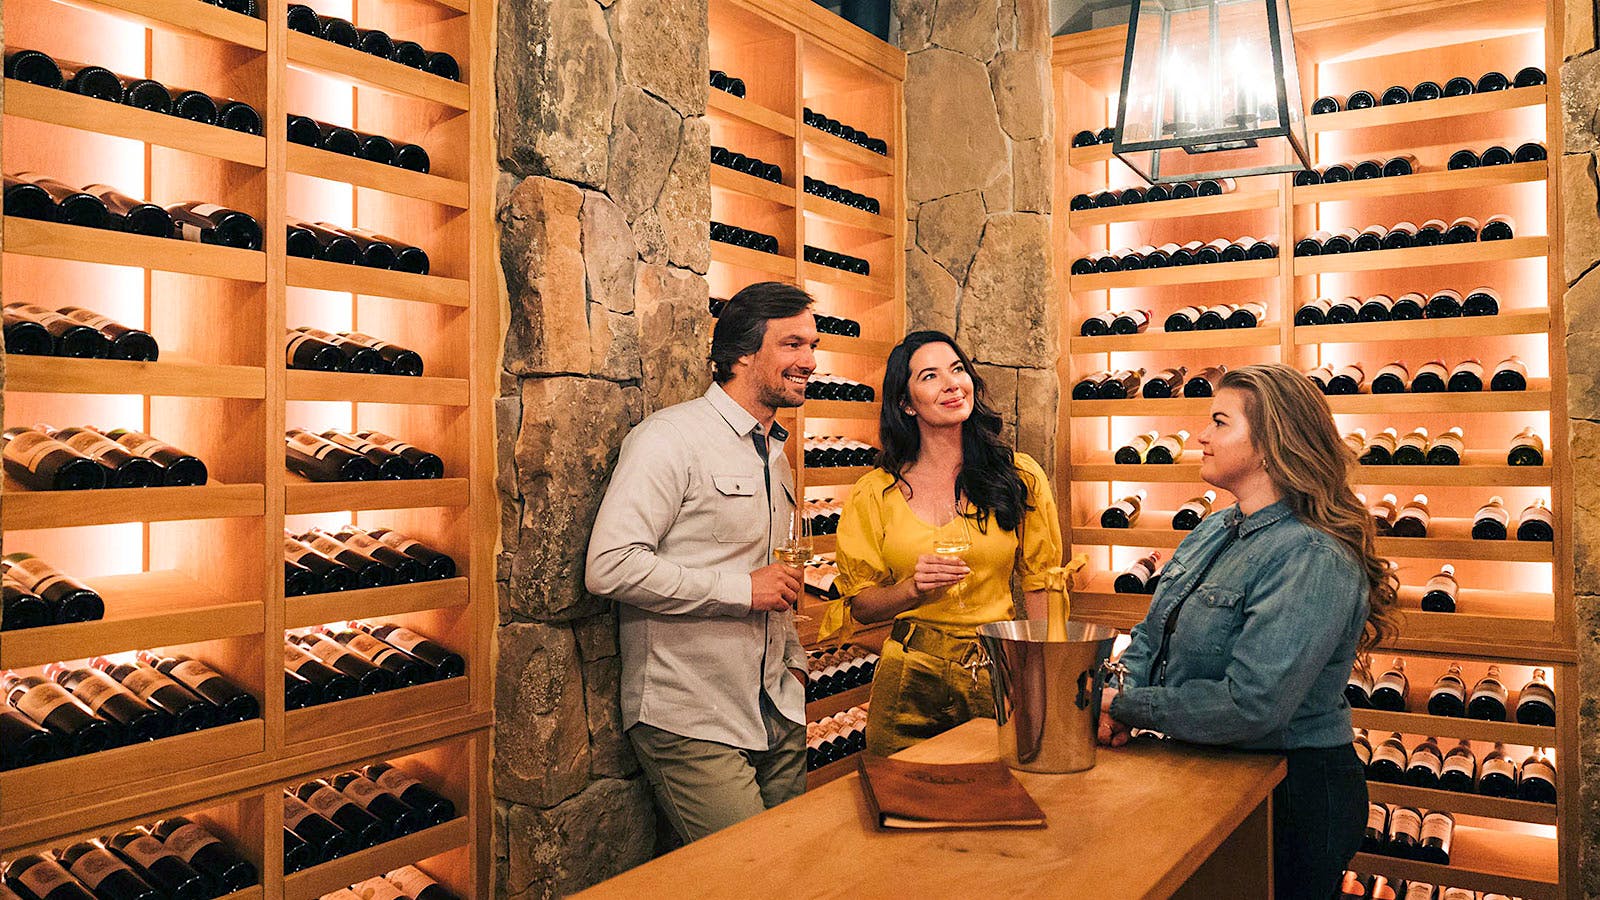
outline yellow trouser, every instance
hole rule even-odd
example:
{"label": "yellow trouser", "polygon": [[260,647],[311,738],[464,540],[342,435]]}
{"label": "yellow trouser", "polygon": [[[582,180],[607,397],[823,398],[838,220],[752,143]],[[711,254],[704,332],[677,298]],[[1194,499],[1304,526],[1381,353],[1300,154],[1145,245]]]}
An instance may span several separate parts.
{"label": "yellow trouser", "polygon": [[866,752],[884,757],[975,718],[995,716],[988,667],[968,670],[961,664],[967,660],[965,650],[973,641],[953,638],[918,624],[905,645],[897,638],[886,640],[874,675],[866,728]]}

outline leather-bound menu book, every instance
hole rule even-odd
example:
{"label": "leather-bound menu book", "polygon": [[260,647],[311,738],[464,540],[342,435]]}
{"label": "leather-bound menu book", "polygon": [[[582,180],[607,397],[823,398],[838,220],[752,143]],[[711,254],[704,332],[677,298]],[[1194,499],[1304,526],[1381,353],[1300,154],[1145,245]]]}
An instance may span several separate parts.
{"label": "leather-bound menu book", "polygon": [[1045,815],[1003,762],[955,764],[924,764],[861,754],[859,763],[861,788],[879,827],[927,830],[1014,827],[1045,827]]}

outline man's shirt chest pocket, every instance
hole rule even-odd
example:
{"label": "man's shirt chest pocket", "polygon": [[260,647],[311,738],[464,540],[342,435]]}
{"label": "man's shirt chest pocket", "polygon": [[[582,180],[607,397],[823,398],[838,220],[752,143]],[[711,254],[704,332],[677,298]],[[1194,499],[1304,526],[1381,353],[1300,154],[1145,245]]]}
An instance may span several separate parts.
{"label": "man's shirt chest pocket", "polygon": [[711,499],[715,506],[713,514],[712,530],[716,539],[723,542],[748,543],[765,535],[768,525],[768,516],[764,499],[765,481],[761,473],[745,474],[713,474],[710,479],[715,490]]}

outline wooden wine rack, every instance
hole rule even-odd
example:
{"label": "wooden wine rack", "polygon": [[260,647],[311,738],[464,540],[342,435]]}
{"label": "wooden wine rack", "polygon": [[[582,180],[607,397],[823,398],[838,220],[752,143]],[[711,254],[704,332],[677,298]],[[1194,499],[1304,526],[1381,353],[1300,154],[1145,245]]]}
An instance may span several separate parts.
{"label": "wooden wine rack", "polygon": [[[7,632],[0,636],[0,670],[141,648],[167,647],[203,658],[262,701],[259,720],[0,774],[0,859],[180,813],[209,822],[262,871],[262,883],[233,897],[301,900],[415,862],[462,898],[488,896],[491,807],[488,794],[497,514],[494,419],[500,329],[493,214],[493,7],[456,0],[312,0],[315,9],[450,53],[462,64],[462,82],[454,82],[287,30],[285,0],[265,0],[259,20],[193,0],[16,0],[5,5],[6,43],[251,103],[264,118],[263,138],[7,79],[1,143],[5,172],[36,170],[76,185],[104,182],[159,203],[204,199],[249,212],[263,225],[265,250],[257,252],[5,218],[0,290],[6,300],[83,305],[151,331],[162,347],[157,363],[12,356],[6,368],[4,424],[136,426],[204,458],[212,476],[204,487],[34,493],[7,481],[0,490],[4,551],[31,551],[102,591],[105,621]],[[458,817],[443,825],[284,877],[280,787],[378,760],[392,760],[455,802]],[[284,630],[353,617],[405,623],[467,657],[465,677],[295,711],[284,710],[281,646]],[[392,526],[454,556],[459,576],[445,581],[285,599],[281,531],[346,523]],[[441,455],[448,477],[430,481],[333,484],[309,483],[283,467],[283,430],[302,424],[317,428],[374,427]],[[287,371],[283,351],[285,329],[304,324],[331,330],[361,329],[419,351],[428,367],[421,378]],[[283,236],[289,216],[366,226],[424,248],[433,264],[426,276],[286,257]],[[431,173],[417,173],[289,143],[284,130],[291,112],[419,144],[431,155]]]}
{"label": "wooden wine rack", "polygon": [[[1054,39],[1057,163],[1054,229],[1064,353],[1057,365],[1064,391],[1098,369],[1227,366],[1278,360],[1306,370],[1323,363],[1364,362],[1368,373],[1395,358],[1414,368],[1430,359],[1478,357],[1486,366],[1516,352],[1533,373],[1527,392],[1330,397],[1340,430],[1464,426],[1470,450],[1460,467],[1361,467],[1353,478],[1371,500],[1388,491],[1427,493],[1435,516],[1426,539],[1381,538],[1377,552],[1400,563],[1404,620],[1399,639],[1373,655],[1380,672],[1397,655],[1407,659],[1412,709],[1425,710],[1428,690],[1450,661],[1460,660],[1470,684],[1495,662],[1513,693],[1540,666],[1552,675],[1559,716],[1556,728],[1357,710],[1353,719],[1377,741],[1398,730],[1409,748],[1426,736],[1471,740],[1479,759],[1498,740],[1519,763],[1530,746],[1553,747],[1558,765],[1558,803],[1549,805],[1373,783],[1373,799],[1450,810],[1459,820],[1449,868],[1362,853],[1352,869],[1538,899],[1576,896],[1579,820],[1576,656],[1563,334],[1558,167],[1545,161],[1447,172],[1443,163],[1454,149],[1542,140],[1552,161],[1561,159],[1561,10],[1543,3],[1428,0],[1396,7],[1373,0],[1291,2],[1305,102],[1318,96],[1538,65],[1550,75],[1546,86],[1307,117],[1314,166],[1410,152],[1421,162],[1417,175],[1296,188],[1289,175],[1250,177],[1222,196],[1080,211],[1068,210],[1071,196],[1141,183],[1105,146],[1070,147],[1074,134],[1114,124],[1126,30],[1112,27]],[[1150,597],[1113,592],[1111,577],[1153,547],[1168,555],[1184,536],[1167,525],[1177,505],[1204,490],[1194,444],[1177,466],[1115,466],[1110,452],[1139,432],[1204,429],[1209,400],[1062,401],[1056,471],[1067,474],[1061,509],[1067,542],[1090,555],[1094,576],[1073,598],[1074,616],[1130,629],[1144,617]],[[1294,258],[1294,240],[1320,228],[1499,213],[1514,215],[1518,231],[1511,241]],[[1495,286],[1505,302],[1496,317],[1294,327],[1295,309],[1316,297],[1470,288]],[[1069,277],[1070,262],[1096,250],[1243,235],[1277,237],[1279,259]],[[1550,499],[1557,521],[1555,544],[1471,541],[1470,516],[1494,493],[1515,513],[1538,496]],[[1159,325],[1179,307],[1250,300],[1266,303],[1265,322],[1253,329],[1164,334]],[[1418,586],[1444,562],[1454,562],[1462,589],[1456,614],[1422,613]],[[1080,337],[1083,319],[1109,309],[1152,309],[1150,331],[1130,336]],[[1143,486],[1149,493],[1142,522],[1132,530],[1102,530],[1097,517],[1111,501]],[[1546,466],[1522,468],[1505,465],[1509,438],[1529,424],[1547,439]]]}
{"label": "wooden wine rack", "polygon": [[[745,99],[714,88],[707,94],[712,143],[780,165],[784,179],[780,185],[716,165],[711,166],[712,220],[777,235],[781,252],[773,255],[713,241],[709,279],[712,297],[727,298],[748,283],[771,280],[800,285],[816,299],[817,312],[852,319],[863,326],[860,338],[820,335],[816,370],[881,388],[885,358],[904,332],[905,159],[903,93],[905,54],[805,0],[712,0],[710,7],[710,66],[746,81]],[[812,400],[795,412],[780,411],[780,420],[792,435],[786,446],[802,498],[845,501],[853,484],[868,468],[809,468],[804,465],[804,434],[840,435],[877,445],[878,403]],[[802,123],[806,106],[886,141],[890,151],[885,157]],[[872,214],[803,192],[805,175],[879,199],[880,214]],[[869,260],[868,277],[803,261],[807,243]],[[814,648],[822,605],[809,598],[802,601],[800,631],[806,646]],[[865,701],[866,688],[842,707],[831,697],[808,704],[808,721]],[[854,769],[853,758],[809,774],[813,787]],[[858,631],[855,642],[881,648],[885,626]],[[815,539],[817,553],[832,553],[836,546],[832,535]]]}

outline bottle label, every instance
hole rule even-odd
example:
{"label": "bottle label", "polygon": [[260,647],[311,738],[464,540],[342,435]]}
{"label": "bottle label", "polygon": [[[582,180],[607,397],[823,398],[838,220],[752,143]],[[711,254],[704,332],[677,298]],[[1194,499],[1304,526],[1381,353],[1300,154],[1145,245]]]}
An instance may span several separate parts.
{"label": "bottle label", "polygon": [[1534,779],[1541,779],[1553,785],[1555,780],[1555,770],[1548,762],[1535,758],[1524,762],[1521,775],[1523,781]]}
{"label": "bottle label", "polygon": [[1375,749],[1372,759],[1373,763],[1381,761],[1387,761],[1400,768],[1405,768],[1406,760],[1406,754],[1404,748],[1394,743],[1385,742]]}
{"label": "bottle label", "polygon": [[195,855],[201,850],[213,844],[221,845],[222,841],[198,824],[190,823],[179,828],[165,838],[165,845],[185,861],[192,863]]}
{"label": "bottle label", "polygon": [[336,449],[337,445],[308,432],[301,431],[289,437],[289,443],[299,445],[296,449],[305,454],[321,460]]}
{"label": "bottle label", "polygon": [[141,835],[119,849],[141,867],[148,869],[161,859],[171,857],[172,853],[158,840],[148,835]]}
{"label": "bottle label", "polygon": [[374,449],[382,449],[368,441],[353,436],[334,431],[327,435],[323,435],[323,439],[339,445],[358,453],[362,453]]}
{"label": "bottle label", "polygon": [[1408,881],[1406,889],[1405,900],[1433,900],[1434,894],[1434,885],[1418,881]]}
{"label": "bottle label", "polygon": [[190,212],[198,216],[211,216],[219,212],[226,212],[230,211],[225,207],[215,204],[198,204],[190,209]]}
{"label": "bottle label", "polygon": [[1464,686],[1458,683],[1452,682],[1444,682],[1436,684],[1430,696],[1437,697],[1441,696],[1454,697],[1464,702],[1466,699]]}
{"label": "bottle label", "polygon": [[382,788],[397,797],[405,791],[416,786],[421,786],[419,782],[403,773],[397,768],[391,766],[374,780]]}
{"label": "bottle label", "polygon": [[307,649],[314,657],[331,666],[342,657],[349,655],[343,647],[334,642],[325,640],[320,640],[312,643]]}
{"label": "bottle label", "polygon": [[363,632],[355,632],[345,645],[368,657],[376,659],[387,653],[398,652],[391,646],[370,636]]}
{"label": "bottle label", "polygon": [[191,659],[177,663],[169,674],[186,685],[195,686],[215,678],[221,678],[219,674],[200,661]]}
{"label": "bottle label", "polygon": [[424,547],[419,541],[403,537],[391,531],[385,533],[379,540],[384,544],[400,552],[404,552],[413,548]]}
{"label": "bottle label", "polygon": [[39,897],[46,897],[57,889],[74,883],[74,879],[68,871],[57,864],[48,861],[43,863],[36,863],[20,873],[14,875],[8,872],[8,878],[14,878],[35,895]]}
{"label": "bottle label", "polygon": [[387,873],[384,877],[393,883],[408,895],[414,897],[422,893],[426,888],[436,886],[437,882],[419,869],[409,865]]}
{"label": "bottle label", "polygon": [[316,812],[327,818],[332,818],[333,814],[349,802],[342,795],[328,787],[319,787],[311,796],[304,798],[304,802]]}
{"label": "bottle label", "polygon": [[1553,690],[1545,683],[1534,681],[1524,686],[1519,696],[1518,707],[1526,703],[1536,703],[1554,708],[1554,697]]}
{"label": "bottle label", "polygon": [[156,691],[169,685],[169,681],[164,675],[153,669],[138,666],[121,680],[122,685],[130,690],[142,699],[148,700]]}
{"label": "bottle label", "polygon": [[393,884],[381,877],[374,877],[353,886],[354,893],[363,900],[411,900]]}
{"label": "bottle label", "polygon": [[347,797],[354,800],[361,806],[368,809],[376,798],[389,795],[383,789],[368,779],[362,778],[356,778],[347,783],[341,790]]}
{"label": "bottle label", "polygon": [[1520,375],[1526,376],[1526,367],[1520,360],[1512,359],[1508,359],[1501,362],[1496,368],[1496,372],[1514,372]]}
{"label": "bottle label", "polygon": [[120,324],[106,316],[95,313],[93,311],[78,307],[60,314],[70,320],[98,329],[103,329]]}
{"label": "bottle label", "polygon": [[1367,829],[1380,833],[1384,831],[1388,816],[1388,810],[1382,804],[1372,803],[1369,807],[1369,812],[1367,822]]}
{"label": "bottle label", "polygon": [[1464,372],[1472,374],[1476,376],[1481,380],[1483,373],[1483,368],[1480,362],[1473,360],[1465,360],[1455,367],[1455,372]]}
{"label": "bottle label", "polygon": [[198,225],[187,221],[177,221],[177,235],[184,240],[194,242],[203,242],[203,235],[212,229],[210,227]]}
{"label": "bottle label", "polygon": [[135,432],[125,432],[116,441],[135,454],[148,457],[153,453],[167,446],[164,443],[150,436]]}
{"label": "bottle label", "polygon": [[359,432],[359,436],[377,446],[395,453],[401,453],[406,450],[416,449],[409,444],[380,432],[372,431]]}
{"label": "bottle label", "polygon": [[16,434],[5,444],[4,455],[31,471],[36,471],[38,463],[51,453],[59,450],[64,445],[41,432],[29,430]]}
{"label": "bottle label", "polygon": [[380,639],[385,642],[405,651],[410,652],[423,643],[429,640],[404,628],[396,628]]}
{"label": "bottle label", "polygon": [[101,882],[113,873],[124,870],[132,872],[130,868],[106,850],[96,848],[82,855],[71,864],[70,871],[92,891],[98,891]]}
{"label": "bottle label", "polygon": [[1503,686],[1486,680],[1476,685],[1471,695],[1471,701],[1475,702],[1480,699],[1492,699],[1503,703],[1509,694]]}
{"label": "bottle label", "polygon": [[309,547],[298,541],[290,539],[285,539],[285,555],[287,560],[298,563],[303,558],[320,555]]}
{"label": "bottle label", "polygon": [[1422,820],[1420,831],[1421,839],[1425,841],[1430,840],[1438,841],[1444,852],[1448,853],[1452,838],[1454,822],[1447,814],[1431,812]]}
{"label": "bottle label", "polygon": [[1552,515],[1550,511],[1547,507],[1535,506],[1531,506],[1523,511],[1522,520],[1526,521],[1530,520],[1548,523],[1552,523]]}
{"label": "bottle label", "polygon": [[[1436,574],[1427,581],[1424,588],[1425,592],[1440,591],[1454,596],[1456,592],[1456,582],[1452,577],[1442,574]],[[1426,515],[1421,517],[1425,525],[1428,521]]]}
{"label": "bottle label", "polygon": [[1389,688],[1404,697],[1409,693],[1409,685],[1404,675],[1397,672],[1391,671],[1380,677],[1375,685],[1374,690]]}
{"label": "bottle label", "polygon": [[73,695],[92,710],[98,713],[101,708],[110,697],[127,694],[125,690],[108,679],[105,680],[91,677],[82,679],[72,690]]}
{"label": "bottle label", "polygon": [[313,535],[307,543],[314,549],[329,557],[334,557],[348,549],[340,542],[323,535]]}
{"label": "bottle label", "polygon": [[1476,521],[1492,520],[1502,525],[1508,524],[1509,520],[1509,514],[1503,507],[1489,506],[1485,506],[1479,510],[1475,517]]}
{"label": "bottle label", "polygon": [[304,820],[315,814],[314,810],[289,794],[284,794],[283,807],[284,827],[292,831],[296,829]]}
{"label": "bottle label", "polygon": [[311,662],[317,661],[315,657],[310,655],[296,645],[285,644],[284,656],[286,667],[297,674],[300,668]]}
{"label": "bottle label", "polygon": [[1516,773],[1514,763],[1507,757],[1502,756],[1486,759],[1482,764],[1482,775],[1486,777],[1492,774],[1502,775],[1514,781]]}
{"label": "bottle label", "polygon": [[1437,777],[1441,770],[1441,760],[1437,755],[1426,751],[1412,753],[1408,768],[1410,770],[1423,770]]}
{"label": "bottle label", "polygon": [[5,576],[17,582],[20,586],[37,595],[41,593],[45,588],[63,580],[62,576],[46,563],[36,557],[13,561],[8,561],[5,567]]}
{"label": "bottle label", "polygon": [[73,703],[72,696],[57,684],[47,682],[27,689],[18,696],[16,692],[12,693],[13,705],[31,719],[41,724],[58,709]]}
{"label": "bottle label", "polygon": [[1474,759],[1470,756],[1458,753],[1445,758],[1442,768],[1441,774],[1457,773],[1465,775],[1469,780],[1473,776],[1476,768]]}
{"label": "bottle label", "polygon": [[97,459],[110,448],[123,449],[96,432],[86,431],[81,431],[72,435],[61,442],[82,454]]}
{"label": "bottle label", "polygon": [[1420,835],[1421,819],[1420,815],[1416,810],[1408,808],[1396,808],[1390,816],[1390,833],[1395,836],[1406,835],[1416,838]]}

